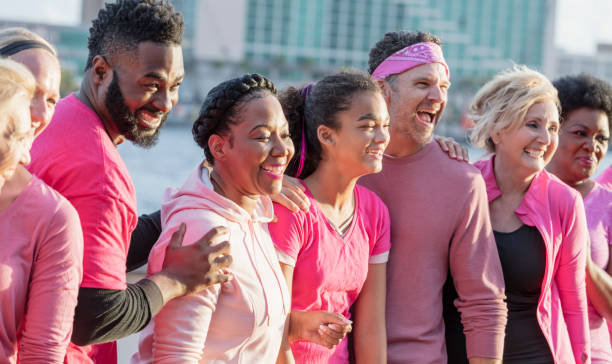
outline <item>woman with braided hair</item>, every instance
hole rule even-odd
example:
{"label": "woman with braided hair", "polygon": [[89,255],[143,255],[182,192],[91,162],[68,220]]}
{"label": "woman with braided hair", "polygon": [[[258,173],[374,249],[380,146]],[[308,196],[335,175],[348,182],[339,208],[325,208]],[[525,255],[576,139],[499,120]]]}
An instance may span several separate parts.
{"label": "woman with braided hair", "polygon": [[[349,354],[346,333],[351,330],[351,318],[354,322],[355,359],[357,363],[386,363],[385,304],[385,284],[386,264],[390,247],[389,216],[387,208],[374,193],[356,183],[360,176],[381,171],[383,153],[389,141],[389,115],[380,88],[368,77],[358,73],[339,73],[324,78],[316,84],[300,89],[290,88],[281,94],[280,100],[291,127],[291,135],[299,153],[288,168],[288,175],[299,178],[310,201],[309,210],[294,213],[280,205],[274,205],[278,221],[268,227],[279,254],[281,265],[292,294],[291,321],[289,339],[296,363],[349,363]],[[353,305],[354,317],[348,312]]]}
{"label": "woman with braided hair", "polygon": [[[272,363],[276,361],[285,333],[285,325],[290,309],[290,297],[266,224],[275,216],[269,195],[280,192],[284,170],[295,152],[289,134],[289,127],[271,81],[257,74],[248,74],[222,83],[209,91],[193,128],[194,139],[203,150],[210,169],[198,164],[180,189],[167,191],[163,200],[161,213],[163,230],[149,257],[148,273],[152,274],[162,269],[166,249],[173,231],[180,227],[184,233],[184,244],[191,244],[214,226],[224,226],[227,231],[226,239],[231,243],[233,263],[230,272],[232,279],[226,283],[210,287],[195,294],[174,299],[165,306],[141,334],[138,353],[132,358],[132,363],[195,363],[199,362],[232,363]],[[180,226],[183,221],[187,226],[186,230]]]}

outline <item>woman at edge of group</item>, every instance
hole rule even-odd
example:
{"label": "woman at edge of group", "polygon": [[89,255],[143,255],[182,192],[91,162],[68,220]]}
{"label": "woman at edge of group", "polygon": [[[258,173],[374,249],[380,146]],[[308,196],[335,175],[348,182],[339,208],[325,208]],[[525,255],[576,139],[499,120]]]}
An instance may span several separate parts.
{"label": "woman at edge of group", "polygon": [[0,59],[0,163],[0,241],[4,242],[0,255],[0,310],[2,314],[2,323],[0,327],[0,355],[12,363],[63,363],[72,330],[72,323],[82,271],[82,235],[78,215],[74,209],[62,196],[35,177],[26,172],[22,165],[29,163],[29,150],[38,124],[31,121],[30,113],[31,101],[36,89],[36,81],[26,67],[12,60]]}
{"label": "woman at edge of group", "polygon": [[35,129],[34,137],[39,135],[51,121],[56,105],[60,97],[60,87],[61,71],[56,51],[47,41],[37,34],[23,28],[14,27],[0,30],[0,57],[6,57],[22,64],[27,67],[34,77],[36,82],[34,94],[30,106],[30,115]]}
{"label": "woman at edge of group", "polygon": [[[377,85],[367,76],[356,73],[339,73],[324,78],[316,84],[299,89],[291,88],[281,93],[280,100],[291,127],[292,140],[300,152],[288,167],[287,174],[301,179],[310,203],[309,212],[295,212],[275,203],[277,222],[269,224],[268,228],[278,251],[283,271],[292,294],[291,328],[289,338],[296,363],[348,363],[349,355],[345,333],[350,330],[349,311],[354,302],[354,322],[355,358],[357,363],[386,363],[386,341],[384,307],[386,263],[390,246],[388,209],[374,193],[356,184],[358,178],[363,175],[380,171],[382,167],[382,156],[389,139],[389,117],[384,99]],[[326,313],[338,313],[341,320],[325,321]]]}
{"label": "woman at edge of group", "polygon": [[[14,319],[8,319],[9,313],[3,309],[4,323],[18,325],[10,330],[18,332],[20,350],[18,359],[14,358],[9,360],[43,360],[47,362],[62,362],[70,337],[77,292],[81,277],[82,251],[82,234],[77,214],[65,199],[29,173],[20,163],[15,169],[13,175],[2,188],[2,206],[0,216],[8,223],[9,215],[15,218],[15,212],[19,211],[26,214],[15,219],[30,225],[26,226],[17,224],[12,221],[4,233],[26,233],[29,237],[28,243],[33,244],[33,249],[24,249],[20,257],[25,260],[9,262],[7,257],[0,259],[9,265],[15,263],[26,270],[21,272],[27,281],[22,283],[12,295],[6,290],[3,295],[6,303],[13,302],[16,309]],[[24,28],[7,28],[0,31],[0,57],[6,57],[25,66],[35,79],[28,112],[34,137],[38,136],[51,121],[55,105],[59,98],[60,79],[61,75],[55,49],[39,35]],[[42,226],[47,222],[49,230],[45,232],[32,226],[35,221],[31,211],[41,212],[37,222]],[[25,325],[20,325],[21,320],[24,313],[28,318]],[[37,200],[39,205],[31,206],[31,202]],[[11,357],[11,353],[5,351],[6,356]],[[28,290],[32,293],[27,301]]]}
{"label": "woman at edge of group", "polygon": [[231,281],[220,285],[215,285],[195,294],[174,299],[166,305],[141,334],[138,352],[132,358],[132,363],[223,362],[271,363],[276,361],[280,350],[287,353],[290,349],[286,340],[290,307],[290,295],[283,277],[271,239],[264,226],[273,218],[273,205],[268,195],[280,192],[284,171],[294,151],[289,134],[289,127],[271,81],[257,74],[248,74],[220,83],[209,92],[193,127],[194,139],[203,150],[210,169],[200,164],[191,173],[184,185],[177,190],[167,190],[162,203],[162,234],[150,253],[148,273],[154,273],[162,268],[165,249],[176,229],[184,236],[184,244],[191,244],[214,226],[224,226],[232,249]]}
{"label": "woman at edge of group", "polygon": [[592,363],[612,363],[612,351],[609,331],[605,321],[612,322],[612,264],[609,264],[612,253],[612,192],[591,179],[607,152],[610,135],[610,124],[612,120],[612,87],[607,82],[585,74],[577,76],[569,76],[558,79],[553,84],[557,88],[562,108],[561,125],[559,136],[559,146],[547,168],[547,170],[578,191],[583,197],[590,237],[590,254],[587,260],[586,282],[588,302]]}
{"label": "woman at edge of group", "polygon": [[523,66],[501,72],[479,90],[469,110],[469,117],[476,123],[470,138],[473,145],[484,148],[494,155],[489,159],[474,163],[482,172],[486,184],[492,225],[505,278],[508,312],[503,363],[591,363],[585,281],[588,234],[582,199],[578,193],[544,170],[545,165],[549,162],[557,147],[560,109],[557,92],[549,80],[539,73]]}

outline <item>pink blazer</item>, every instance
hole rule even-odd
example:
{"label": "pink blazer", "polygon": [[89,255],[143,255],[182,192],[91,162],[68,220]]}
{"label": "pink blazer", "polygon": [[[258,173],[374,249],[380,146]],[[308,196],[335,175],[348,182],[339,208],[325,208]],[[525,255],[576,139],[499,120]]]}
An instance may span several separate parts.
{"label": "pink blazer", "polygon": [[[585,284],[585,273],[587,252],[588,232],[582,198],[579,193],[566,185],[554,176],[543,170],[535,176],[523,200],[515,213],[524,224],[536,227],[542,236],[546,246],[546,266],[544,279],[538,305],[537,318],[544,335],[551,349],[556,363],[591,363],[587,304]],[[489,202],[500,196],[501,192],[497,186],[493,169],[494,157],[474,164],[480,170],[485,180]]]}

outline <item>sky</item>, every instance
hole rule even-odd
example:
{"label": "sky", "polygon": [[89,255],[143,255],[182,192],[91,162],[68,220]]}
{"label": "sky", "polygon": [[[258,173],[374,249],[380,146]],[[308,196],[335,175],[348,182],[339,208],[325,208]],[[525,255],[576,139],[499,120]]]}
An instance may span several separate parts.
{"label": "sky", "polygon": [[[557,0],[557,9],[555,43],[556,46],[571,53],[594,53],[597,42],[612,43],[612,28],[610,24],[612,13],[612,0]],[[76,25],[79,21],[81,0],[0,0],[0,18],[4,19],[43,22],[55,24]],[[495,0],[481,0],[485,1],[497,1]]]}

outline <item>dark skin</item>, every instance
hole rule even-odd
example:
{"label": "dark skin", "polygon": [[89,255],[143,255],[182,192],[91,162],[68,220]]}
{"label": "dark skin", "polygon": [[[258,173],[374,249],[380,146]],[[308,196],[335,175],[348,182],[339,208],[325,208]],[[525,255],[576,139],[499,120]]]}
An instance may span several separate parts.
{"label": "dark skin", "polygon": [[[184,76],[182,53],[180,45],[172,45],[160,44],[146,41],[139,44],[136,50],[122,53],[110,59],[98,54],[94,59],[91,67],[87,71],[76,97],[99,116],[111,141],[116,145],[126,140],[125,136],[121,135],[105,104],[106,94],[115,72],[119,79],[119,85],[126,105],[131,112],[135,112],[139,126],[146,133],[155,133],[163,114],[167,114],[178,101],[178,88]],[[176,297],[199,291],[211,285],[227,281],[230,277],[221,270],[229,267],[232,260],[229,254],[229,243],[225,241],[212,247],[211,242],[223,240],[226,230],[222,227],[214,228],[193,244],[182,246],[186,226],[182,225],[173,235],[167,249],[162,271],[147,278],[155,283],[162,293],[164,303]]]}

